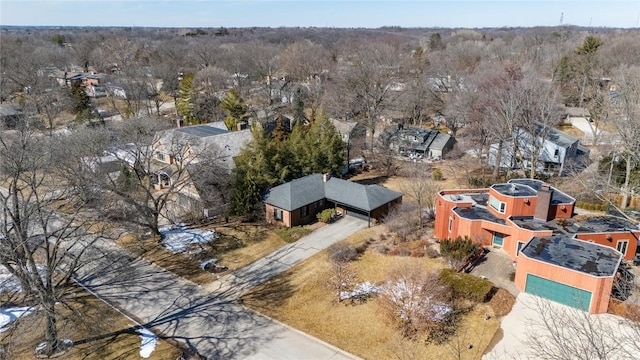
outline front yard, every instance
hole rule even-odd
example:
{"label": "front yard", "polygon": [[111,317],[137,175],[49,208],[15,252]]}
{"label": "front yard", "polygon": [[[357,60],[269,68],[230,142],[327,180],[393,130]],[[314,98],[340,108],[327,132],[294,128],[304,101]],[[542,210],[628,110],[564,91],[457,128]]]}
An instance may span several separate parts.
{"label": "front yard", "polygon": [[117,244],[130,252],[147,260],[161,267],[198,284],[205,284],[216,280],[218,275],[204,270],[202,265],[213,260],[215,263],[226,268],[221,274],[228,273],[244,266],[278,249],[286,244],[283,239],[265,226],[234,222],[232,223],[215,225],[198,228],[188,228],[171,230],[169,234],[165,232],[165,239],[161,240],[156,237],[140,238],[132,234],[128,234],[118,239]]}
{"label": "front yard", "polygon": [[[71,300],[68,307],[62,304],[58,305],[59,316],[58,325],[59,336],[63,339],[70,339],[74,345],[60,358],[70,360],[108,360],[112,359],[129,360],[145,358],[174,360],[179,357],[182,351],[168,342],[160,339],[148,331],[138,331],[133,328],[134,323],[98,299],[79,288]],[[36,359],[35,349],[39,342],[44,339],[44,318],[36,311],[22,316],[8,325],[4,330],[0,329],[0,343],[4,351],[4,357],[0,353],[0,359]],[[0,320],[6,315],[11,315],[5,310],[0,310]]]}
{"label": "front yard", "polygon": [[[245,305],[365,359],[404,358],[480,359],[500,325],[490,302],[478,304],[462,316],[456,327],[456,332],[443,343],[428,342],[423,338],[411,340],[402,337],[397,329],[381,315],[380,305],[373,298],[363,303],[338,302],[335,292],[328,287],[328,280],[331,276],[332,270],[325,250],[266,283],[254,289],[242,299]],[[351,263],[351,268],[357,275],[359,282],[383,283],[391,273],[410,268],[417,268],[426,273],[442,269],[445,265],[442,258],[434,258],[384,255],[374,249],[377,245],[374,241],[360,257]],[[380,226],[362,230],[344,241],[356,245],[361,245],[371,238],[378,238],[383,228]]]}

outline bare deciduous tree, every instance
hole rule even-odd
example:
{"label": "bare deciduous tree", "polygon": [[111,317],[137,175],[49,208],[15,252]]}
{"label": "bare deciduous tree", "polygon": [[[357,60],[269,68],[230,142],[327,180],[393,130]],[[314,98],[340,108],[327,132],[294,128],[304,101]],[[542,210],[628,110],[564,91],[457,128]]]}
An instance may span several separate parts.
{"label": "bare deciduous tree", "polygon": [[[0,189],[0,264],[20,281],[25,302],[34,306],[45,318],[44,334],[46,346],[40,352],[45,355],[52,355],[65,350],[66,346],[58,334],[59,303],[63,305],[70,294],[73,274],[88,263],[82,257],[87,247],[100,236],[97,219],[87,220],[82,215],[85,203],[76,193],[74,187],[64,185],[66,176],[59,164],[66,162],[69,156],[65,151],[65,139],[40,136],[23,124],[13,135],[4,134],[0,139],[0,183],[5,187]],[[63,186],[52,187],[54,183]]]}
{"label": "bare deciduous tree", "polygon": [[416,203],[418,210],[418,228],[423,228],[425,216],[428,220],[434,216],[436,195],[439,190],[439,188],[432,178],[430,166],[420,163],[416,163],[406,169],[405,172],[406,181],[402,183],[401,189],[404,194]]}

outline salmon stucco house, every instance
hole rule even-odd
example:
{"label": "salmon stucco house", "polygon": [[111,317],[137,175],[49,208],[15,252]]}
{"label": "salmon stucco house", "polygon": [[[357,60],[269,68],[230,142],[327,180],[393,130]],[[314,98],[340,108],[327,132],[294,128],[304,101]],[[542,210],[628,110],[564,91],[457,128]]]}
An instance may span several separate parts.
{"label": "salmon stucco house", "polygon": [[318,213],[327,208],[333,208],[345,215],[353,216],[366,220],[371,224],[372,220],[378,221],[388,214],[391,209],[402,202],[402,194],[378,185],[364,185],[332,177],[327,174],[312,174],[272,188],[264,196],[267,223],[276,224],[281,224],[287,227],[291,227],[306,224],[315,220]]}
{"label": "salmon stucco house", "polygon": [[443,190],[437,196],[434,236],[440,240],[467,237],[483,245],[502,249],[513,259],[516,266],[515,285],[522,291],[534,294],[593,313],[605,313],[621,260],[633,260],[637,252],[640,229],[637,225],[625,219],[609,216],[574,216],[575,199],[539,180],[525,179],[515,179],[503,184],[494,184],[490,188],[462,190]]}

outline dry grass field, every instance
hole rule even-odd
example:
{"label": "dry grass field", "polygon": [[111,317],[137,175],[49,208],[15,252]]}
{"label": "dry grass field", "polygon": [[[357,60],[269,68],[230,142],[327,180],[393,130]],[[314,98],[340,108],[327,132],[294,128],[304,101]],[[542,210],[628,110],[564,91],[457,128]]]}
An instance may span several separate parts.
{"label": "dry grass field", "polygon": [[[140,359],[141,336],[132,328],[134,324],[128,319],[88,293],[78,290],[70,307],[58,306],[61,318],[58,322],[59,336],[64,339],[71,339],[75,345],[59,358],[67,360],[127,360]],[[11,325],[11,329],[0,334],[0,341],[6,354],[6,359],[36,359],[34,348],[43,340],[44,318],[35,312],[23,317]],[[183,351],[166,341],[159,339],[149,359],[168,360],[175,360]]]}
{"label": "dry grass field", "polygon": [[[256,288],[242,299],[245,305],[365,359],[412,358],[419,359],[479,359],[499,327],[499,322],[493,315],[493,309],[487,304],[480,304],[462,318],[457,331],[446,343],[439,345],[426,343],[423,338],[413,342],[402,338],[399,333],[381,314],[379,305],[373,300],[360,304],[352,304],[348,301],[337,302],[336,295],[326,286],[331,273],[325,250],[268,282]],[[444,268],[444,261],[440,259],[389,256],[383,255],[374,250],[372,245],[361,258],[351,263],[352,268],[358,275],[358,281],[383,282],[393,273],[409,267],[417,267],[426,273]],[[361,244],[371,237],[376,237],[381,230],[379,226],[361,231],[346,240],[355,245]],[[485,313],[491,315],[490,320],[484,320]],[[468,342],[474,345],[471,349],[467,349]]]}

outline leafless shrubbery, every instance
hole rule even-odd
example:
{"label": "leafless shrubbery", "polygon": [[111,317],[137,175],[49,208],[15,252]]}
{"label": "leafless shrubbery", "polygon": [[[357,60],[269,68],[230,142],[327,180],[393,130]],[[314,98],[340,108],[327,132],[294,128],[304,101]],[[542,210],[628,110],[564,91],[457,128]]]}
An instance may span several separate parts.
{"label": "leafless shrubbery", "polygon": [[446,287],[439,283],[437,273],[426,273],[416,268],[409,268],[393,276],[385,283],[381,287],[380,295],[377,299],[383,313],[389,321],[396,325],[401,331],[404,337],[410,338],[421,335],[426,335],[441,325],[447,318],[452,311],[451,307],[447,304],[449,300],[449,294]]}
{"label": "leafless shrubbery", "polygon": [[349,262],[356,259],[357,255],[356,248],[351,245],[343,243],[335,243],[327,249],[329,261],[331,266],[330,275],[327,284],[330,289],[335,292],[338,302],[342,301],[341,294],[352,290],[357,281],[357,275],[351,268]]}
{"label": "leafless shrubbery", "polygon": [[384,222],[391,233],[394,233],[401,242],[410,240],[411,235],[414,234],[419,227],[418,216],[413,216],[409,215],[419,210],[415,207],[408,204],[402,204],[402,205],[394,209],[385,217]]}

